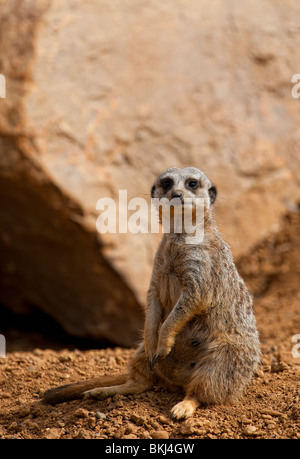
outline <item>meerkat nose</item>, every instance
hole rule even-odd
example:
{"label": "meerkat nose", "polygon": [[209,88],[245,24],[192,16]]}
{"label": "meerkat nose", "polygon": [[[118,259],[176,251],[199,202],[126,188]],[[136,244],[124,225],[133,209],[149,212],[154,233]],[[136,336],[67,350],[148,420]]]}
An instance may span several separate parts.
{"label": "meerkat nose", "polygon": [[172,194],[172,198],[177,198],[182,199],[183,197],[183,193],[179,191],[174,191]]}

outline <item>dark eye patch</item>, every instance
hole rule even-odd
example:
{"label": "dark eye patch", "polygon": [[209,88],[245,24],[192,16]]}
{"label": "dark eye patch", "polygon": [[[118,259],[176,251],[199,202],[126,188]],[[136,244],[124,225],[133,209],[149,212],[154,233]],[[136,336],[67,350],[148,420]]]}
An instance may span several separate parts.
{"label": "dark eye patch", "polygon": [[196,362],[191,362],[190,364],[190,368],[194,368],[196,364]]}
{"label": "dark eye patch", "polygon": [[194,179],[188,179],[186,182],[186,186],[191,189],[197,189],[200,185],[201,187],[201,183],[198,180]]}
{"label": "dark eye patch", "polygon": [[168,178],[164,178],[166,179],[161,180],[161,187],[165,190],[167,190],[171,188],[173,184],[173,180]]}

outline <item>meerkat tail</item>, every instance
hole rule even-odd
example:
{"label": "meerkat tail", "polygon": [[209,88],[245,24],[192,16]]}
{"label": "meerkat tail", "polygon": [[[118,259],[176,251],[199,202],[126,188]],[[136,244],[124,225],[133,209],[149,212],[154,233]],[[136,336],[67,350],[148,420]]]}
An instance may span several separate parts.
{"label": "meerkat tail", "polygon": [[50,405],[58,404],[64,402],[82,398],[83,392],[99,387],[103,387],[112,386],[116,385],[123,384],[128,380],[128,374],[123,374],[121,375],[103,376],[89,380],[84,381],[61,386],[55,388],[49,389],[42,395],[42,402],[46,404],[52,404]]}

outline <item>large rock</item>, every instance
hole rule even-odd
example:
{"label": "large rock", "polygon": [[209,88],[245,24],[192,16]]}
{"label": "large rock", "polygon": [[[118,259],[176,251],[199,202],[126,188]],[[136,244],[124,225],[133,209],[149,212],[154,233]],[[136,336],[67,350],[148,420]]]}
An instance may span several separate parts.
{"label": "large rock", "polygon": [[74,335],[108,341],[127,346],[135,345],[140,337],[143,321],[142,308],[134,293],[102,253],[102,243],[95,230],[95,224],[91,225],[89,213],[67,191],[67,187],[61,187],[53,179],[41,160],[35,136],[30,130],[24,103],[27,85],[30,81],[33,52],[37,44],[37,28],[42,19],[43,5],[36,2],[7,2],[1,16],[1,49],[6,49],[7,54],[1,56],[1,72],[7,77],[7,99],[1,100],[0,139],[0,248],[1,252],[0,271],[0,302],[20,314],[32,313],[36,308],[40,308],[60,323],[67,332]]}
{"label": "large rock", "polygon": [[32,164],[18,151],[18,147],[10,141],[0,146],[11,153],[15,161],[10,163],[14,170],[3,172],[0,183],[0,194],[4,197],[0,212],[1,218],[0,232],[1,242],[0,284],[1,302],[21,314],[31,313],[35,308],[40,308],[60,323],[66,331],[73,335],[109,341],[122,345],[131,346],[137,343],[143,323],[142,311],[133,292],[105,258],[101,250],[101,241],[98,241],[93,228],[91,229],[85,221],[84,209],[62,192],[50,181],[45,172]]}
{"label": "large rock", "polygon": [[[7,256],[0,263],[7,270],[1,285],[0,301],[8,305],[32,302],[50,314],[75,334],[104,337],[127,344],[142,321],[135,316],[142,309],[150,277],[152,262],[159,236],[148,234],[96,234],[97,200],[103,197],[118,199],[119,189],[128,191],[128,200],[136,196],[148,198],[153,179],[167,167],[194,165],[204,170],[220,189],[216,210],[218,222],[236,257],[243,255],[278,223],[280,216],[300,198],[299,102],[291,96],[291,76],[300,71],[295,66],[299,59],[299,3],[290,0],[283,4],[256,0],[241,2],[212,2],[208,0],[181,2],[152,0],[63,2],[1,0],[1,44],[0,72],[7,77],[7,99],[1,100],[0,131],[2,138],[0,173],[4,179],[6,198],[1,207],[1,234],[14,233],[7,228],[17,228],[24,245],[13,240],[7,246],[7,235],[1,238]],[[116,321],[123,326],[126,315],[127,342],[115,327]],[[26,281],[19,282],[17,274],[6,267],[15,266]],[[21,246],[28,248],[28,258],[20,260]],[[38,244],[39,251],[33,249],[32,244]],[[60,230],[59,240],[55,223]]]}

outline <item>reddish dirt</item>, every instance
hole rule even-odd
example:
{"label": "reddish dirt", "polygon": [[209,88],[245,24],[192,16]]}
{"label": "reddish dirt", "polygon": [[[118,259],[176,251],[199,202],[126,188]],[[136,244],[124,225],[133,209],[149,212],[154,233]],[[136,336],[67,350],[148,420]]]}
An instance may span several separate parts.
{"label": "reddish dirt", "polygon": [[36,348],[31,351],[11,351],[5,359],[0,359],[0,438],[84,438],[88,439],[125,438],[178,438],[300,438],[300,345],[292,341],[292,337],[300,332],[300,212],[293,212],[286,216],[277,232],[270,235],[246,257],[239,261],[239,269],[255,296],[255,309],[263,353],[262,364],[242,400],[234,405],[199,408],[192,419],[174,423],[169,414],[171,407],[180,400],[182,395],[159,389],[137,396],[116,396],[104,401],[74,401],[52,407],[40,404],[40,394],[47,388],[92,377],[99,374],[117,374],[126,371],[126,364],[135,351],[121,348],[94,350],[53,350]]}

